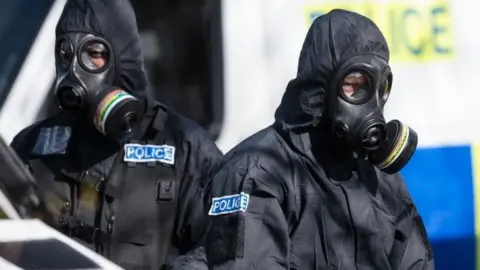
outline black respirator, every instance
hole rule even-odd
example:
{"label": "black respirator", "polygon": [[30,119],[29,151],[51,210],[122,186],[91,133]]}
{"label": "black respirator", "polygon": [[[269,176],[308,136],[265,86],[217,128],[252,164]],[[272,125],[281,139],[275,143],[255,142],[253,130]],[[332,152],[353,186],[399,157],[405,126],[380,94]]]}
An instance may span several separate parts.
{"label": "black respirator", "polygon": [[118,70],[115,64],[114,54],[111,46],[106,40],[90,34],[80,33],[68,33],[57,38],[55,51],[57,75],[56,81],[55,94],[58,104],[61,109],[73,112],[79,115],[88,117],[96,129],[108,137],[118,141],[125,140],[142,117],[145,109],[143,102],[124,90],[113,86],[118,84]]}
{"label": "black respirator", "polygon": [[386,123],[383,114],[383,108],[389,96],[392,83],[392,74],[388,63],[382,58],[371,55],[360,55],[350,59],[340,66],[331,87],[333,91],[331,111],[333,134],[347,144],[359,158],[367,158],[373,164],[385,173],[392,174],[398,172],[406,165],[413,155],[417,147],[418,139],[416,132],[408,126],[398,120],[394,120]]}

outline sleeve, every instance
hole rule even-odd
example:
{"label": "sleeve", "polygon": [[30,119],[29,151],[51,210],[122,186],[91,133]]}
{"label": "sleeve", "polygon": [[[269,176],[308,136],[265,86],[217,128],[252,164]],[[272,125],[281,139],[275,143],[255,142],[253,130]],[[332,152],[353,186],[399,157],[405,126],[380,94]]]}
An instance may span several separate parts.
{"label": "sleeve", "polygon": [[183,174],[182,183],[179,192],[179,201],[174,239],[174,245],[179,249],[181,256],[175,259],[172,269],[206,269],[206,261],[204,249],[203,249],[206,224],[207,220],[205,214],[205,198],[210,179],[208,175],[213,166],[220,161],[222,154],[214,142],[206,132],[195,133],[195,137],[187,141],[185,145],[185,166]]}
{"label": "sleeve", "polygon": [[15,136],[10,144],[10,147],[15,150],[15,151],[19,157],[23,160],[25,160],[25,156],[26,154],[24,149],[25,149],[27,144],[29,144],[28,139],[28,138],[30,134],[36,126],[37,125],[33,125],[26,128],[21,131]]}
{"label": "sleeve", "polygon": [[434,270],[434,260],[433,253],[423,221],[415,206],[410,194],[401,175],[397,174],[395,181],[400,182],[400,203],[403,210],[397,218],[398,222],[397,223],[394,244],[390,256],[391,265],[393,269],[404,270]]}
{"label": "sleeve", "polygon": [[253,162],[247,158],[228,161],[224,167],[220,169],[213,175],[209,216],[210,220],[206,248],[207,259],[210,269],[219,270],[226,269],[288,269],[289,239],[287,218],[281,206],[284,196],[282,184],[269,173],[265,171],[265,166],[257,161]]}

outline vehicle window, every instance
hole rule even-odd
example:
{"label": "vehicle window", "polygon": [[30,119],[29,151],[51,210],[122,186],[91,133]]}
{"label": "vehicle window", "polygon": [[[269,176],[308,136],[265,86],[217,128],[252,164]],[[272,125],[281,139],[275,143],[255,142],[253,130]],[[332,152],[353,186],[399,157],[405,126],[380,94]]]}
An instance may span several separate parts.
{"label": "vehicle window", "polygon": [[145,57],[145,66],[157,100],[165,104],[198,123],[206,129],[215,137],[219,135],[223,118],[223,62],[221,40],[221,16],[220,0],[187,0],[183,1],[173,0],[154,1],[148,0],[135,0],[131,2],[136,10],[138,24],[142,39]]}
{"label": "vehicle window", "polygon": [[2,106],[23,63],[52,5],[55,0],[2,0],[0,11],[0,107]]}

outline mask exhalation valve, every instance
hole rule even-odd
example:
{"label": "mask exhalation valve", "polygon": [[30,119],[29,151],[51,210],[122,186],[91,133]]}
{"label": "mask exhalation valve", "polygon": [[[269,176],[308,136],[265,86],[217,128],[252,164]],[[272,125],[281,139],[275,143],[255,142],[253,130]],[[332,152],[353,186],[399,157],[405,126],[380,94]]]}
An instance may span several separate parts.
{"label": "mask exhalation valve", "polygon": [[362,138],[362,145],[365,149],[369,150],[373,150],[379,148],[382,142],[384,142],[387,138],[387,129],[385,125],[386,124],[380,123],[379,124],[375,124],[368,128],[364,134]]}
{"label": "mask exhalation valve", "polygon": [[81,91],[78,90],[73,87],[63,87],[58,90],[57,94],[57,98],[59,106],[63,109],[70,111],[76,111],[80,110],[83,106],[84,103],[83,98]]}

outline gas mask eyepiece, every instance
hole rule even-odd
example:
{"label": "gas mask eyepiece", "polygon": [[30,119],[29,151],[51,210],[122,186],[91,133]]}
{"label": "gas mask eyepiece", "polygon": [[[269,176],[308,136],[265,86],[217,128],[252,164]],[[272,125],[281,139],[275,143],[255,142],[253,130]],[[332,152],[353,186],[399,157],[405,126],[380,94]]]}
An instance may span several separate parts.
{"label": "gas mask eyepiece", "polygon": [[373,163],[378,168],[388,174],[394,174],[401,170],[409,161],[415,152],[418,142],[417,133],[408,126],[398,120],[393,120],[387,123],[387,139],[375,150],[370,152],[368,156],[369,161]]}

